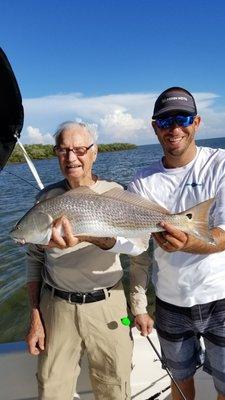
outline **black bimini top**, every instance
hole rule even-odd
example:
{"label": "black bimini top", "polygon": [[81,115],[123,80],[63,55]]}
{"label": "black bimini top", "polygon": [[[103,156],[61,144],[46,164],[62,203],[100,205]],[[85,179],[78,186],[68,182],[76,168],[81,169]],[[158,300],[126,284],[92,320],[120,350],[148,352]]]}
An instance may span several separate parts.
{"label": "black bimini top", "polygon": [[19,88],[14,74],[10,64],[5,54],[0,47],[0,171],[2,170],[11,154],[17,141],[17,137],[20,138],[20,133],[23,127],[24,115],[21,96]]}

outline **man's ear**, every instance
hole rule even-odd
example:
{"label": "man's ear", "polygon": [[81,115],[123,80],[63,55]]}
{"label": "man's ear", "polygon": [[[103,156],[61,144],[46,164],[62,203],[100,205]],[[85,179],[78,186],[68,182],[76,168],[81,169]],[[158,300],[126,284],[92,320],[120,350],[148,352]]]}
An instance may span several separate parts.
{"label": "man's ear", "polygon": [[98,148],[97,144],[94,144],[93,149],[93,157],[94,163],[96,160],[98,152]]}
{"label": "man's ear", "polygon": [[153,120],[152,122],[152,126],[155,133],[157,136],[157,128],[156,121]]}
{"label": "man's ear", "polygon": [[201,121],[201,117],[198,115],[194,118],[194,122],[192,123],[194,123],[195,131],[197,131],[200,125]]}

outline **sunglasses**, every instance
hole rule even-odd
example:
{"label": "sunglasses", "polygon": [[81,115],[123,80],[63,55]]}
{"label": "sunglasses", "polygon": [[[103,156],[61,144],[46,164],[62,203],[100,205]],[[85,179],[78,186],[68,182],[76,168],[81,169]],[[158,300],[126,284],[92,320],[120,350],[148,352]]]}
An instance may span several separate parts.
{"label": "sunglasses", "polygon": [[160,119],[156,119],[156,123],[159,129],[165,129],[169,128],[175,124],[182,127],[186,127],[192,124],[194,120],[195,116],[187,115],[175,115],[177,116],[173,116],[165,118]]}
{"label": "sunglasses", "polygon": [[94,144],[93,142],[91,145],[87,147],[83,146],[76,147],[69,149],[71,148],[67,148],[58,146],[54,146],[54,151],[57,156],[68,156],[69,152],[71,152],[71,151],[78,156],[84,156],[87,152]]}

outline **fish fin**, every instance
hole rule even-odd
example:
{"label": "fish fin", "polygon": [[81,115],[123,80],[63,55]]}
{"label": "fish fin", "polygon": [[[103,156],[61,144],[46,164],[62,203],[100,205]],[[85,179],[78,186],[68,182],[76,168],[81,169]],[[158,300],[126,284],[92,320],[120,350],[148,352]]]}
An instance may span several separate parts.
{"label": "fish fin", "polygon": [[132,241],[137,247],[139,247],[140,251],[142,249],[143,252],[147,250],[149,246],[150,236],[150,234],[140,237],[136,238],[129,238],[128,240]]}
{"label": "fish fin", "polygon": [[185,215],[188,217],[189,221],[189,233],[199,239],[207,242],[212,245],[216,245],[215,239],[213,237],[209,229],[209,223],[208,225],[209,215],[210,209],[215,199],[213,198],[212,198],[208,200],[200,203],[193,207],[183,212],[179,213],[181,215]]}
{"label": "fish fin", "polygon": [[102,193],[97,193],[90,188],[86,186],[82,186],[65,192],[62,196],[76,196],[80,194],[85,195],[91,195],[100,196],[109,199],[118,200],[122,202],[127,203],[134,206],[138,206],[143,208],[149,211],[149,210],[159,212],[166,215],[171,214],[167,209],[150,200],[144,198],[140,195],[132,192],[126,191],[121,188],[114,188]]}
{"label": "fish fin", "polygon": [[[46,213],[39,210],[34,215],[33,221],[34,227],[35,230],[39,232],[41,239],[37,241],[36,244],[45,245],[49,243],[52,233],[52,226],[53,220],[52,216]],[[36,243],[35,242],[31,242],[34,243]]]}
{"label": "fish fin", "polygon": [[121,201],[125,203],[128,203],[132,205],[139,206],[148,210],[150,210],[160,212],[164,214],[171,214],[167,209],[150,200],[144,198],[140,195],[132,192],[122,190],[122,189],[117,188],[113,188],[108,191],[101,194],[102,197],[120,200]]}

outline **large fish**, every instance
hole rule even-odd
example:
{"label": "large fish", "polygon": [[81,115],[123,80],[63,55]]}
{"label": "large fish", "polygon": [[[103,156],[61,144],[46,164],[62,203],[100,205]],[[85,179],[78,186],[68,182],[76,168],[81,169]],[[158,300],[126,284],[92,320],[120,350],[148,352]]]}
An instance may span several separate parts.
{"label": "large fish", "polygon": [[69,191],[56,197],[41,201],[26,213],[11,232],[11,237],[16,241],[23,244],[27,243],[42,244],[46,244],[50,239],[52,232],[52,226],[55,220],[62,216],[66,216],[72,225],[74,235],[86,235],[100,237],[113,237],[120,236],[129,238],[136,237],[143,237],[152,232],[158,232],[164,230],[157,225],[162,221],[169,222],[179,229],[209,243],[215,244],[208,228],[208,213],[214,199],[210,199],[192,208],[177,214],[172,214],[167,210],[160,206],[136,194],[116,188],[108,191],[102,194],[98,194],[87,187],[81,187]]}

